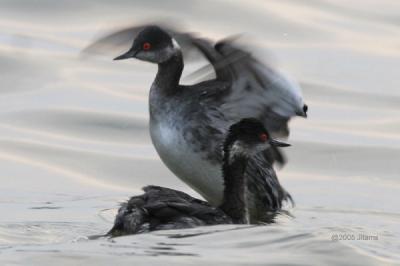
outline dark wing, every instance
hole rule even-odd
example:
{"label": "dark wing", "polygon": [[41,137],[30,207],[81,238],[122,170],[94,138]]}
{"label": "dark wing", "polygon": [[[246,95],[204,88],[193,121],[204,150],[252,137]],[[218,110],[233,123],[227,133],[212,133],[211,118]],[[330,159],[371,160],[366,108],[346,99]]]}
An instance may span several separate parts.
{"label": "dark wing", "polygon": [[185,193],[175,190],[163,187],[155,186],[147,186],[142,189],[146,192],[142,195],[133,197],[127,202],[122,204],[116,217],[113,228],[109,231],[108,235],[112,236],[116,236],[139,233],[147,231],[189,228],[196,226],[226,223],[232,222],[220,209],[213,207],[206,202],[192,197]]}
{"label": "dark wing", "polygon": [[[305,116],[307,108],[303,101],[300,87],[284,75],[257,60],[249,52],[235,44],[233,38],[223,40],[214,45],[211,41],[198,38],[193,34],[179,32],[175,27],[164,22],[158,24],[172,36],[180,44],[186,63],[193,54],[193,50],[200,51],[210,64],[198,70],[190,76],[200,78],[215,73],[217,80],[230,83],[230,93],[225,96],[225,100],[222,106],[224,113],[228,114],[231,121],[237,121],[244,117],[255,117],[263,121],[266,127],[275,135],[284,136],[288,135],[287,123],[291,117],[298,115]],[[84,49],[82,53],[103,53],[113,51],[113,56],[118,53],[114,50],[130,45],[137,34],[148,24],[127,28],[111,33],[99,39]]]}
{"label": "dark wing", "polygon": [[297,115],[306,116],[303,110],[304,103],[303,102],[300,87],[282,74],[268,66],[263,64],[257,60],[251,55],[228,40],[216,44],[216,50],[223,54],[224,60],[228,62],[226,66],[231,69],[233,84],[232,92],[226,100],[226,104],[223,107],[225,112],[234,116],[243,117],[256,117],[262,121],[269,130],[277,135],[284,136],[288,134],[287,123],[290,118]]}
{"label": "dark wing", "polygon": [[212,206],[207,202],[194,198],[183,192],[163,187],[155,186],[148,186],[144,188],[146,199],[146,203],[144,207],[150,215],[162,219],[173,219],[176,217],[194,217],[198,219],[203,220],[206,225],[209,219],[214,217],[224,216],[221,210]]}
{"label": "dark wing", "polygon": [[306,113],[308,108],[303,102],[301,90],[297,84],[281,73],[255,59],[252,55],[234,43],[237,37],[223,40],[218,42],[214,47],[210,41],[192,37],[191,41],[194,46],[199,49],[211,64],[213,69],[208,66],[203,67],[190,75],[191,78],[198,76],[200,77],[211,76],[213,70],[218,81],[228,81],[231,85],[231,90],[225,99],[225,104],[221,106],[224,112],[229,115],[232,121],[237,121],[241,118],[246,117],[256,117],[264,122],[265,126],[276,135],[284,136],[288,135],[287,123],[290,118],[297,115],[306,117]]}

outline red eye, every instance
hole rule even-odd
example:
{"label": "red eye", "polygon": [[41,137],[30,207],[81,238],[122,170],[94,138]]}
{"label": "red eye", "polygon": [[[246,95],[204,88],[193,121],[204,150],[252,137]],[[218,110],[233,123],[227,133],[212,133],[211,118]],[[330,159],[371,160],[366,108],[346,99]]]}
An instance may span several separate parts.
{"label": "red eye", "polygon": [[260,140],[263,142],[267,141],[268,139],[268,135],[265,133],[261,133],[259,136]]}
{"label": "red eye", "polygon": [[151,48],[151,44],[147,42],[146,42],[144,43],[143,44],[143,50],[149,50]]}

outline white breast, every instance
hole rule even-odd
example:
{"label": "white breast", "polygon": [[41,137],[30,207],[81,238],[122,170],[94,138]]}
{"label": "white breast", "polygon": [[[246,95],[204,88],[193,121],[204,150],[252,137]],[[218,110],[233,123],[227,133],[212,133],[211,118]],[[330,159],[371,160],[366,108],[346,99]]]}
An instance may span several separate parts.
{"label": "white breast", "polygon": [[159,155],[168,168],[179,178],[190,186],[200,194],[213,205],[217,205],[222,201],[223,183],[221,166],[212,164],[202,158],[201,154],[194,152],[190,145],[183,137],[183,132],[181,132],[175,127],[166,122],[154,123],[156,122],[150,122],[150,134],[154,145]]}

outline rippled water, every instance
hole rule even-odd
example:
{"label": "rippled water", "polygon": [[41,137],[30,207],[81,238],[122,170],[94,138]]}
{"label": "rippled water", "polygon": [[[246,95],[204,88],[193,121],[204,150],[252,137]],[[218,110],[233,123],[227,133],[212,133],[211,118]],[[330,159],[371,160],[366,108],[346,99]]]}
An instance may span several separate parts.
{"label": "rippled water", "polygon": [[[382,265],[399,263],[400,245],[400,163],[400,84],[399,80],[400,58],[400,4],[397,0],[332,1],[209,1],[121,1],[112,4],[108,1],[78,1],[0,1],[0,168],[0,265],[55,265],[111,265],[140,264],[147,265],[208,265],[323,264]],[[195,195],[192,191],[171,174],[161,162],[150,142],[147,130],[147,102],[148,90],[156,70],[155,66],[138,61],[114,62],[110,59],[122,51],[111,51],[108,56],[81,59],[80,51],[103,32],[139,22],[168,18],[192,31],[215,39],[245,31],[244,41],[252,42],[256,54],[273,62],[300,81],[310,110],[309,118],[292,120],[288,166],[279,171],[280,180],[295,198],[297,206],[290,211],[293,217],[282,215],[276,224],[265,226],[222,226],[163,232],[112,239],[99,238],[89,241],[89,236],[101,234],[110,229],[118,203],[139,192],[142,185],[155,184],[176,188]]]}

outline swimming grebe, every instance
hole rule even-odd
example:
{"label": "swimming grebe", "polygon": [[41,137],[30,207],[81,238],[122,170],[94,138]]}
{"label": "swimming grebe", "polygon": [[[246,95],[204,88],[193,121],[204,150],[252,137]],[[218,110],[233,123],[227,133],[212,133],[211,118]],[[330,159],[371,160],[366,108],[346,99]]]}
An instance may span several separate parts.
{"label": "swimming grebe", "polygon": [[117,236],[157,230],[189,228],[197,226],[221,224],[245,224],[249,223],[246,193],[247,187],[247,179],[245,172],[249,158],[265,150],[279,146],[290,146],[288,144],[272,139],[262,123],[255,119],[247,118],[231,126],[223,144],[224,152],[222,170],[222,177],[224,181],[223,201],[217,209],[206,202],[192,197],[182,192],[158,186],[148,186],[143,189],[145,193],[139,196],[134,196],[128,202],[123,203],[117,214],[113,228],[109,231],[108,236]]}
{"label": "swimming grebe", "polygon": [[[288,134],[287,123],[292,116],[299,115],[306,116],[305,109],[298,87],[270,68],[262,64],[251,56],[228,41],[219,42],[214,46],[207,41],[195,38],[188,34],[182,34],[171,31],[167,32],[156,26],[146,26],[124,30],[109,37],[118,39],[121,34],[126,37],[138,32],[131,49],[115,60],[134,58],[158,64],[158,72],[151,87],[149,99],[150,119],[150,134],[154,145],[162,160],[173,173],[193,188],[214,206],[220,206],[223,196],[223,180],[220,166],[223,158],[221,144],[229,125],[245,117],[254,117],[259,118],[273,136]],[[274,160],[282,161],[282,156],[277,148],[269,150],[267,157],[260,154],[249,160],[247,171],[249,187],[248,199],[251,219],[262,220],[266,212],[279,210],[284,200],[291,200],[290,196],[280,184],[272,166]],[[187,48],[188,44],[199,48],[214,66],[217,78],[188,86],[179,85],[184,64],[180,45]],[[174,39],[179,39],[179,45]]]}

